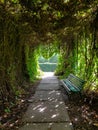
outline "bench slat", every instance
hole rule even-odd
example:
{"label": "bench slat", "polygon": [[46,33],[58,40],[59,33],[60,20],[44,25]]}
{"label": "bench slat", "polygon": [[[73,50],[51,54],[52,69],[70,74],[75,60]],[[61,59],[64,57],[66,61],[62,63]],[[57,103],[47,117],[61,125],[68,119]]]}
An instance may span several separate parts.
{"label": "bench slat", "polygon": [[79,90],[77,89],[72,85],[67,82],[66,81],[66,85],[70,88],[71,92],[79,92]]}
{"label": "bench slat", "polygon": [[[77,91],[80,91],[80,89],[73,84],[67,79],[63,81],[66,81],[64,82],[70,85],[68,86],[71,86],[73,90]],[[74,88],[75,89],[73,89],[73,88]]]}
{"label": "bench slat", "polygon": [[73,80],[69,80],[70,82],[80,89],[82,89],[83,83],[79,82],[76,80],[77,81]]}
{"label": "bench slat", "polygon": [[74,78],[79,80],[79,81],[84,83],[85,81],[76,76],[72,74],[69,75],[73,77],[74,77]]}
{"label": "bench slat", "polygon": [[64,87],[67,91],[69,93],[73,92],[78,93],[82,93],[80,92],[84,89],[83,88],[85,81],[81,79],[76,76],[75,76],[72,74],[70,74],[66,79],[62,79],[61,82]]}

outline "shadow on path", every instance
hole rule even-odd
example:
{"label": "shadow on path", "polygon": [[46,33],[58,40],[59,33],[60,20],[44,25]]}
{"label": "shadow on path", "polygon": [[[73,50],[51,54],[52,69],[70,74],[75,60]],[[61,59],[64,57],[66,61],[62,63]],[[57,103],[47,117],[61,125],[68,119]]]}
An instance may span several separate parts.
{"label": "shadow on path", "polygon": [[[30,98],[29,100],[30,104],[26,112],[23,117],[23,123],[25,125],[18,130],[72,130],[72,123],[70,121],[69,116],[67,111],[67,107],[64,102],[62,98],[62,94],[60,90],[59,81],[56,76],[55,77],[53,73],[45,73],[45,75],[43,76],[41,81],[37,88],[35,95]],[[66,99],[67,101],[67,98]]]}

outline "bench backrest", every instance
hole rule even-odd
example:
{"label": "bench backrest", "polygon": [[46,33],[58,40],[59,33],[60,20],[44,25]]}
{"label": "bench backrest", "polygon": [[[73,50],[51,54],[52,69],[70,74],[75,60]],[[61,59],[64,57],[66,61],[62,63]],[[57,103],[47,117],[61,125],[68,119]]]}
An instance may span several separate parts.
{"label": "bench backrest", "polygon": [[84,86],[85,81],[81,79],[76,76],[75,76],[72,74],[70,74],[67,79],[76,87],[80,89],[83,89],[83,84]]}

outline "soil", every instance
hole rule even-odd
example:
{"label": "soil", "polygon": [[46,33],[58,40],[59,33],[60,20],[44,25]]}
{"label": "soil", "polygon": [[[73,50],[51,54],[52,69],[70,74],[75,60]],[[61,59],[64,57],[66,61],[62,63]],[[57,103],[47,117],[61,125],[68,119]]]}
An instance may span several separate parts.
{"label": "soil", "polygon": [[80,96],[78,95],[73,94],[71,98],[68,98],[70,99],[66,102],[64,103],[67,105],[68,111],[71,121],[73,125],[74,130],[98,130],[98,99],[95,99],[91,102],[93,103],[90,103],[90,99],[84,95],[83,96],[82,98],[78,97]]}
{"label": "soil", "polygon": [[[77,94],[72,94],[68,99],[68,101],[65,100],[65,105],[67,106],[69,115],[72,123],[73,125],[74,130],[98,130],[98,101],[97,99],[92,101],[92,103],[90,103],[90,99],[84,95],[81,99]],[[22,126],[22,116],[27,109],[27,108],[29,104],[28,99],[31,98],[29,97],[35,93],[37,86],[39,83],[39,81],[38,81],[34,84],[28,84],[31,86],[29,90],[27,90],[27,92],[19,98],[19,102],[16,106],[12,107],[11,112],[5,113],[0,114],[0,130],[18,130],[18,128]],[[63,89],[63,94],[66,94],[64,90]]]}
{"label": "soil", "polygon": [[70,101],[70,103],[68,105],[69,116],[70,116],[74,129],[75,130],[98,130],[98,113],[87,104],[80,102],[74,103],[74,101]]}
{"label": "soil", "polygon": [[22,124],[22,117],[25,112],[27,109],[29,105],[29,103],[28,99],[32,96],[33,96],[40,81],[41,80],[36,81],[35,83],[31,83],[25,82],[23,86],[24,86],[25,90],[24,90],[23,94],[20,95],[17,100],[17,104],[16,102],[14,106],[13,103],[11,108],[11,104],[7,102],[6,104],[5,102],[6,107],[7,105],[9,109],[10,106],[10,110],[8,109],[6,109],[6,111],[0,109],[0,130],[18,130],[18,129]]}

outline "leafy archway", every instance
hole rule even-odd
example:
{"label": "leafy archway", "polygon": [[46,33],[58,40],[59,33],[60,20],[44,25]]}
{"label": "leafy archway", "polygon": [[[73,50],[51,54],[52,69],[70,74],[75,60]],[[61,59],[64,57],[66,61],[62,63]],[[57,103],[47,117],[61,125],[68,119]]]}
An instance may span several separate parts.
{"label": "leafy archway", "polygon": [[0,0],[0,59],[0,97],[2,109],[5,108],[5,102],[12,102],[17,101],[17,97],[24,91],[23,82],[27,80],[35,81],[38,71],[38,58],[40,53],[47,59],[52,56],[54,52],[59,54],[58,68],[57,69],[56,74],[61,75],[67,76],[69,73],[73,73],[78,76],[84,78],[87,82],[86,86],[91,92],[92,88],[94,92],[98,91],[98,21],[98,0],[56,0],[50,1],[52,0]]}

